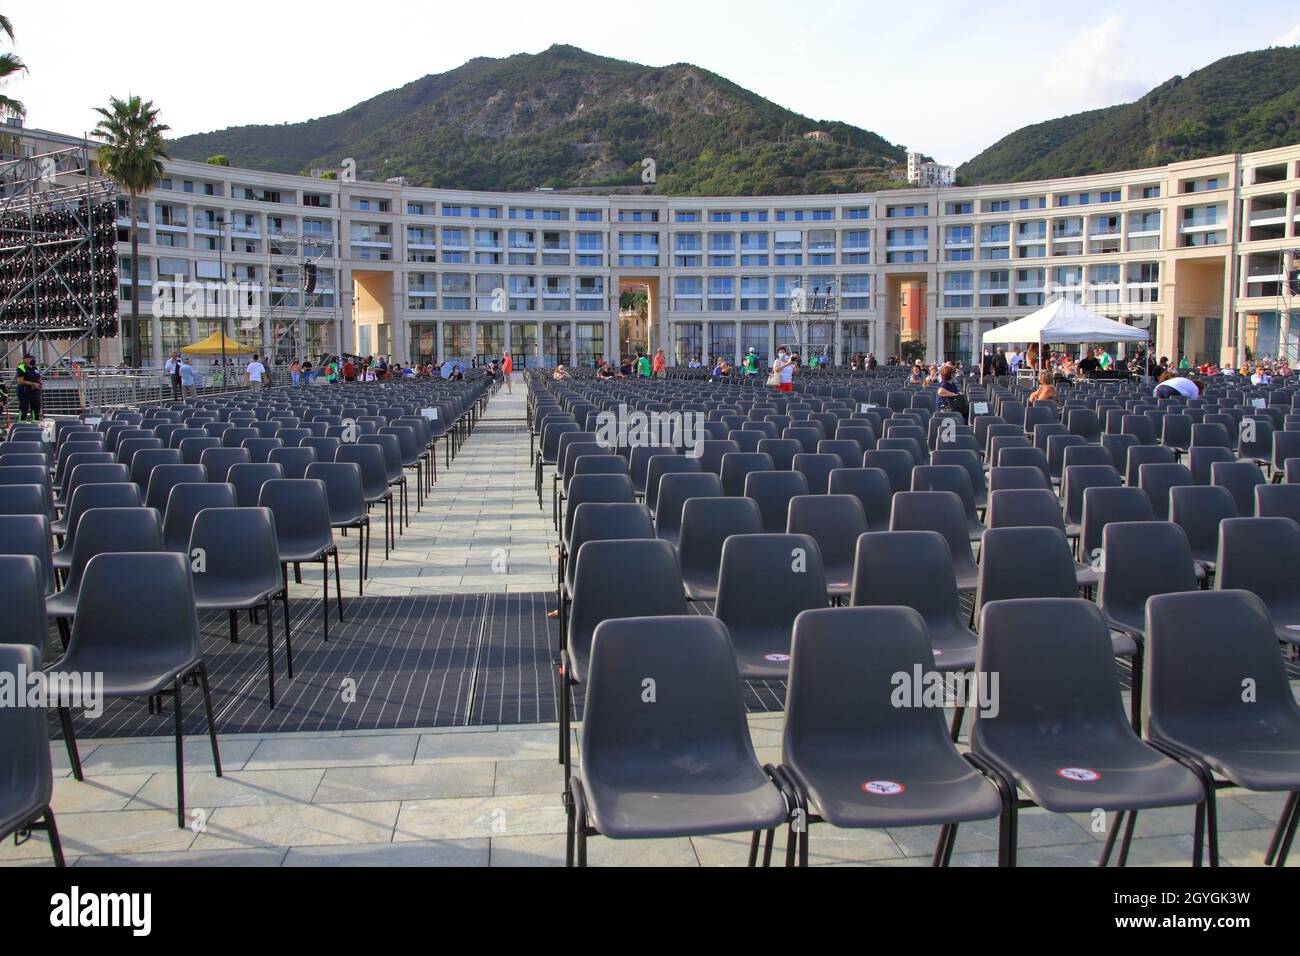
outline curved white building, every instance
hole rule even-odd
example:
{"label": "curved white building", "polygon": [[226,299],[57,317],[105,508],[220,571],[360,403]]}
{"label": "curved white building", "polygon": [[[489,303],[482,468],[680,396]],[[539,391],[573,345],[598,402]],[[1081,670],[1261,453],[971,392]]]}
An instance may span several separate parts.
{"label": "curved white building", "polygon": [[[788,322],[793,290],[834,289],[838,315],[823,327],[840,362],[853,353],[898,354],[907,338],[926,358],[977,359],[980,332],[1027,313],[1059,294],[1080,297],[1096,311],[1151,328],[1158,355],[1221,362],[1300,352],[1300,298],[1286,282],[1300,266],[1300,145],[1139,170],[1029,183],[807,196],[713,198],[535,192],[477,192],[312,178],[175,160],[139,209],[143,354],[155,365],[175,347],[214,332],[221,319],[153,315],[154,282],[249,281],[261,305],[257,319],[229,319],[229,333],[276,356],[344,350],[408,361],[461,360],[512,352],[519,367],[617,356],[619,290],[644,289],[649,294],[649,343],[682,365],[693,355],[721,354],[733,359],[752,346],[766,356],[778,342],[795,340]],[[304,248],[318,266],[317,289],[304,298],[297,278]],[[122,318],[130,315],[129,245],[120,230]],[[76,142],[73,138],[29,130],[31,142]],[[107,343],[113,362],[129,336]]]}

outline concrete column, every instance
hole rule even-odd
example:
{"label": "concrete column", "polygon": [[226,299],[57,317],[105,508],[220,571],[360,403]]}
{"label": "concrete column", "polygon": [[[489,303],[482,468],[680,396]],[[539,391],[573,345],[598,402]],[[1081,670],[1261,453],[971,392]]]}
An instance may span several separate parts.
{"label": "concrete column", "polygon": [[445,360],[444,339],[444,320],[440,319],[435,322],[436,329],[435,338],[435,360],[439,365]]}
{"label": "concrete column", "polygon": [[711,345],[710,324],[707,320],[702,322],[701,347],[701,362],[708,362],[711,351]]}
{"label": "concrete column", "polygon": [[534,367],[543,367],[544,355],[543,335],[544,327],[542,320],[538,319],[536,322],[535,353],[533,357]]}
{"label": "concrete column", "polygon": [[475,318],[471,318],[470,323],[470,350],[471,354],[470,358],[472,362],[478,353],[478,339],[477,332],[479,319]]}
{"label": "concrete column", "polygon": [[735,332],[734,333],[734,348],[730,363],[734,366],[739,365],[740,360],[744,350],[742,346],[741,327],[741,323],[738,318],[734,323]]}
{"label": "concrete column", "polygon": [[577,334],[576,336],[577,321],[571,319],[568,324],[569,326],[569,351],[568,360],[564,364],[574,366],[578,365]]}

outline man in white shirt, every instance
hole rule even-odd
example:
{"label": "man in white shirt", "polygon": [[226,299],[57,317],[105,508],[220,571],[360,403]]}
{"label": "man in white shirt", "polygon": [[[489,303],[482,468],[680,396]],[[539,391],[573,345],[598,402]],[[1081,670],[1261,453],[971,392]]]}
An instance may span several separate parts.
{"label": "man in white shirt", "polygon": [[1175,393],[1190,399],[1199,398],[1199,389],[1195,382],[1185,377],[1179,376],[1172,376],[1159,382],[1153,392],[1155,398],[1172,398]]}
{"label": "man in white shirt", "polygon": [[255,391],[261,390],[263,386],[263,382],[266,372],[265,366],[259,361],[259,357],[255,354],[252,360],[247,367],[246,371],[249,384],[251,389]]}

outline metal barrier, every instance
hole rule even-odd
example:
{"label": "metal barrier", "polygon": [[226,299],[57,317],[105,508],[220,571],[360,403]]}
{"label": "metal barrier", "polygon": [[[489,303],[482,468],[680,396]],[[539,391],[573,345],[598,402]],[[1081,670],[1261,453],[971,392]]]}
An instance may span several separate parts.
{"label": "metal barrier", "polygon": [[[170,377],[162,368],[130,369],[80,366],[75,370],[64,368],[42,369],[42,415],[75,415],[94,410],[106,410],[175,401],[186,396],[184,390],[179,394],[174,393]],[[222,371],[218,369],[203,369],[202,384],[191,389],[188,395],[203,396],[248,392],[250,387],[240,376],[235,387],[225,387]],[[16,373],[12,369],[0,371],[0,378],[9,394],[9,419],[16,419],[18,412]]]}

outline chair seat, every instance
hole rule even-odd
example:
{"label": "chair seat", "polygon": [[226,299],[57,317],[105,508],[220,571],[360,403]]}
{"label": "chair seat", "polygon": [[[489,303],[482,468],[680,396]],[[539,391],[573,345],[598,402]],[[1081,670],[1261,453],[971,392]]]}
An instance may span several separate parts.
{"label": "chair seat", "polygon": [[693,601],[711,601],[717,598],[718,577],[717,572],[712,572],[683,569],[683,582],[687,599]]}
{"label": "chair seat", "polygon": [[203,575],[195,575],[196,610],[237,610],[263,606],[270,596],[276,594],[281,590],[281,586],[255,591],[239,587],[237,582],[221,582],[215,585],[199,582]]}
{"label": "chair seat", "polygon": [[691,774],[687,770],[647,775],[644,780],[628,779],[615,782],[610,786],[588,780],[585,771],[582,776],[590,816],[597,829],[606,837],[620,839],[707,835],[775,828],[787,819],[788,813],[784,798],[758,765],[737,767],[728,773]]}
{"label": "chair seat", "polygon": [[[952,823],[995,818],[1001,810],[1000,799],[994,785],[952,750],[924,751],[910,748],[897,754],[867,753],[857,760],[852,753],[837,752],[834,760],[810,765],[806,762],[786,765],[799,776],[807,789],[811,811],[833,826],[847,828],[871,828]],[[887,785],[881,788],[867,788],[872,783]],[[901,790],[888,785],[901,785]]]}
{"label": "chair seat", "polygon": [[66,587],[52,595],[47,596],[45,602],[47,617],[52,618],[71,618],[75,615],[78,597],[78,591]]}
{"label": "chair seat", "polygon": [[323,544],[316,542],[297,542],[281,539],[277,542],[279,562],[283,563],[308,562],[319,560],[324,556],[330,553],[334,547],[333,541]]}
{"label": "chair seat", "polygon": [[1098,570],[1089,564],[1076,562],[1075,567],[1076,581],[1080,587],[1096,587],[1100,585],[1101,575]]}
{"label": "chair seat", "polygon": [[738,670],[741,680],[780,680],[788,678],[791,646],[791,630],[790,626],[752,627],[733,625],[729,629]]}
{"label": "chair seat", "polygon": [[1250,726],[1239,740],[1231,731],[1237,728],[1202,728],[1205,736],[1199,734],[1195,746],[1175,740],[1169,741],[1200,758],[1213,770],[1238,785],[1254,791],[1300,791],[1300,727]]}
{"label": "chair seat", "polygon": [[828,563],[824,567],[828,594],[834,597],[848,597],[851,593],[854,571],[852,563]]}
{"label": "chair seat", "polygon": [[1081,737],[1053,738],[1043,752],[1025,750],[1018,754],[1011,772],[1012,779],[1042,808],[1055,813],[1129,809],[1134,810],[1196,804],[1204,798],[1200,782],[1187,768],[1136,740],[1116,737],[1106,739]]}
{"label": "chair seat", "polygon": [[153,660],[138,662],[125,655],[114,655],[111,660],[105,659],[100,667],[93,666],[95,653],[84,653],[78,657],[77,665],[79,669],[99,673],[103,676],[102,696],[109,698],[127,698],[149,696],[173,687],[175,676],[188,673],[198,666],[202,659],[199,655],[166,663]]}
{"label": "chair seat", "polygon": [[978,638],[975,633],[959,621],[941,622],[929,627],[930,641],[935,658],[936,668],[941,671],[958,671],[972,669],[975,665],[976,654],[978,647]]}

